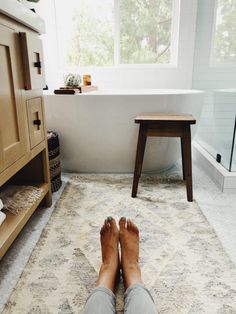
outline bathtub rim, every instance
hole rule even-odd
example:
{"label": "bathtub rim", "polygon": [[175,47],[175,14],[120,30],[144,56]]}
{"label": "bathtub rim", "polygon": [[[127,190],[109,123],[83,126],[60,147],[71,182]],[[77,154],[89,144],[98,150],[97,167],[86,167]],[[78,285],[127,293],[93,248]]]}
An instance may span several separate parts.
{"label": "bathtub rim", "polygon": [[43,95],[46,96],[54,96],[59,97],[64,96],[68,97],[69,96],[75,97],[74,96],[82,97],[93,96],[174,96],[187,95],[204,94],[205,92],[204,90],[190,89],[100,89],[102,90],[93,91],[85,93],[79,94],[81,93],[75,94],[60,94],[56,94],[55,95],[53,91],[44,91]]}

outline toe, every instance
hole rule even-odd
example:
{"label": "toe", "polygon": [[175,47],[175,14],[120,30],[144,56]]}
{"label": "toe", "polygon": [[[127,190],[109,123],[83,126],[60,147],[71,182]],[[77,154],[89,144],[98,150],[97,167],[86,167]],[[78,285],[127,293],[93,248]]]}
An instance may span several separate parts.
{"label": "toe", "polygon": [[104,224],[100,230],[100,235],[103,235],[104,233]]}
{"label": "toe", "polygon": [[109,227],[109,225],[106,219],[105,220],[103,226],[103,232],[106,232]]}
{"label": "toe", "polygon": [[114,217],[108,216],[106,219],[107,222],[111,222],[113,218]]}
{"label": "toe", "polygon": [[132,223],[130,219],[128,219],[127,222],[127,229],[128,231],[132,231]]}
{"label": "toe", "polygon": [[139,234],[139,232],[138,227],[132,222],[134,221],[132,221],[129,219],[128,218],[127,225],[127,230],[131,232],[136,232],[134,233]]}
{"label": "toe", "polygon": [[110,229],[110,223],[106,218],[105,223],[105,229],[106,231]]}
{"label": "toe", "polygon": [[133,232],[136,232],[134,233],[139,234],[139,230],[137,226],[132,222],[131,223]]}
{"label": "toe", "polygon": [[110,217],[110,224],[112,228],[112,229],[116,229],[117,227],[115,219],[112,217]]}
{"label": "toe", "polygon": [[126,218],[125,217],[121,217],[119,221],[119,226],[121,231],[125,229],[126,227]]}

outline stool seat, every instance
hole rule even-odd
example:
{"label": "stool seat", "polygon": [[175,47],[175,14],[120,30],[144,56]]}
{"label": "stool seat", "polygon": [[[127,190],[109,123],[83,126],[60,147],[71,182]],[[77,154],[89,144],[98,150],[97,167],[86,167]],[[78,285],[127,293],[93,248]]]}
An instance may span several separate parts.
{"label": "stool seat", "polygon": [[132,197],[136,197],[137,194],[138,184],[141,173],[144,156],[146,141],[147,136],[158,137],[177,137],[181,138],[182,167],[183,169],[183,179],[186,180],[187,197],[188,201],[193,201],[192,184],[192,171],[191,148],[191,132],[190,125],[196,123],[196,121],[191,114],[165,113],[142,113],[136,117],[135,122],[140,124],[137,148],[135,165],[133,182],[132,191]]}
{"label": "stool seat", "polygon": [[162,122],[167,122],[186,123],[194,124],[197,122],[196,121],[191,114],[187,114],[169,113],[158,113],[152,112],[154,113],[142,113],[135,118],[135,123],[139,123]]}

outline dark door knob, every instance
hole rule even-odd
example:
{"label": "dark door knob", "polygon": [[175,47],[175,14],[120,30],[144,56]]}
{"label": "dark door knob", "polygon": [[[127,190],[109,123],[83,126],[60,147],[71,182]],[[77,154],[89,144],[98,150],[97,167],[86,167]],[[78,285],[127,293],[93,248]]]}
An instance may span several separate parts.
{"label": "dark door knob", "polygon": [[39,119],[35,119],[37,120],[33,120],[33,124],[35,125],[39,125],[37,126],[41,125],[41,120]]}
{"label": "dark door knob", "polygon": [[34,67],[39,68],[43,67],[42,66],[42,65],[40,61],[36,62],[34,62]]}

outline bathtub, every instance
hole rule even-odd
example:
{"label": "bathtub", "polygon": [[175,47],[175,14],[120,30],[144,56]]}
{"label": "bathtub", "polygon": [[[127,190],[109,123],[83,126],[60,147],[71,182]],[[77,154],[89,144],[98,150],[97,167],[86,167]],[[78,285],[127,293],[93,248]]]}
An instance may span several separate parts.
{"label": "bathtub", "polygon": [[[133,172],[135,159],[139,125],[134,123],[135,117],[142,112],[167,112],[190,113],[199,121],[202,108],[204,92],[193,90],[145,89],[147,90],[103,90],[91,92],[86,94],[72,95],[64,95],[44,94],[46,120],[48,129],[58,132],[60,138],[62,167],[65,171],[76,172]],[[180,140],[172,138],[148,138],[146,148],[143,167],[143,171],[147,172],[164,170],[170,167],[177,161],[180,156]],[[192,127],[192,138],[196,131],[197,125]]]}

